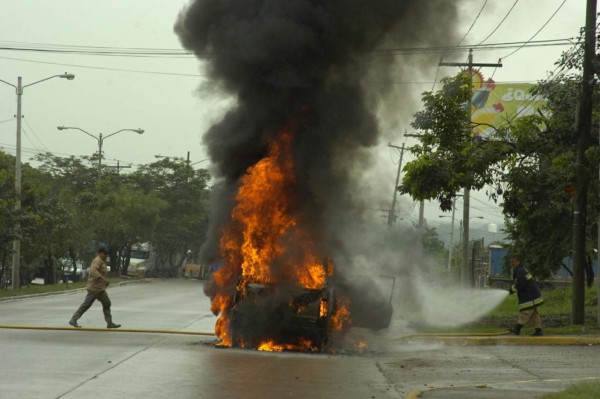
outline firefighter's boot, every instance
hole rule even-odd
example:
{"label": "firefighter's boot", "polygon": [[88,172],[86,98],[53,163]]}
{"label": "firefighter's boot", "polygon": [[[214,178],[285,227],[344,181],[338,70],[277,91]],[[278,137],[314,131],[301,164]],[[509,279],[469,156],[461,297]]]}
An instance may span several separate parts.
{"label": "firefighter's boot", "polygon": [[536,328],[534,332],[531,334],[529,335],[532,336],[541,336],[543,335],[542,330],[541,328]]}

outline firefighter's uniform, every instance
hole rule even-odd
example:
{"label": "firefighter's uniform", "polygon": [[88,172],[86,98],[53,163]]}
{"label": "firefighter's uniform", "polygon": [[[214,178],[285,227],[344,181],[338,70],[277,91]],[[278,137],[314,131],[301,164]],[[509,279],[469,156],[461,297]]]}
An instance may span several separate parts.
{"label": "firefighter's uniform", "polygon": [[524,266],[520,265],[513,270],[513,284],[510,290],[511,294],[515,292],[517,293],[519,305],[519,316],[515,328],[509,330],[515,334],[519,335],[521,328],[528,324],[535,328],[535,333],[532,335],[542,335],[541,320],[540,315],[537,309],[544,301],[537,285],[530,272]]}

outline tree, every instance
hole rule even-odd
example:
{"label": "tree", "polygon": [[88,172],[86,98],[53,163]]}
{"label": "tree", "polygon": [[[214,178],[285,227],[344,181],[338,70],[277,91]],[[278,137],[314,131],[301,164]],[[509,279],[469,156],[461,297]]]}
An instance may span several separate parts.
{"label": "tree", "polygon": [[506,229],[510,238],[515,244],[513,251],[520,254],[532,272],[539,278],[548,278],[558,270],[564,257],[569,256],[572,243],[572,235],[573,179],[577,173],[591,173],[591,171],[577,171],[575,167],[575,133],[573,126],[577,104],[577,82],[571,78],[564,78],[541,83],[536,89],[536,93],[544,96],[547,100],[544,113],[521,118],[512,127],[511,132],[514,142],[514,149],[501,164],[506,171],[502,176],[505,186],[503,207],[504,213],[507,218]]}
{"label": "tree", "polygon": [[90,221],[95,227],[95,237],[107,245],[111,259],[111,272],[115,274],[119,272],[126,275],[128,264],[119,262],[130,249],[132,244],[151,240],[155,233],[161,218],[161,211],[169,205],[154,192],[146,192],[124,181],[117,175],[110,175],[106,174],[97,182],[96,189],[95,207],[88,212]]}
{"label": "tree", "polygon": [[[414,127],[425,130],[420,144],[412,148],[418,158],[405,166],[405,175],[400,190],[416,199],[439,199],[441,210],[449,210],[453,198],[461,187],[470,187],[476,189],[485,188],[491,199],[501,200],[508,233],[514,244],[512,251],[520,254],[530,270],[539,278],[548,278],[561,267],[562,259],[571,254],[573,197],[576,178],[583,176],[590,184],[588,194],[587,247],[590,251],[595,245],[596,235],[598,176],[597,166],[600,160],[597,137],[592,138],[594,146],[586,153],[586,164],[576,166],[575,157],[576,134],[574,130],[581,75],[577,74],[555,76],[538,84],[533,94],[546,98],[546,105],[539,113],[518,119],[506,127],[497,127],[493,138],[488,140],[472,138],[471,128],[466,121],[464,104],[469,95],[460,76],[445,80],[443,88],[436,93],[423,93],[424,109],[415,116]],[[575,51],[570,51],[571,56],[562,58],[558,63],[559,67],[568,68],[579,64],[574,58]],[[598,131],[597,122],[591,130]]]}
{"label": "tree", "polygon": [[20,212],[15,212],[14,171],[14,158],[0,152],[0,259],[3,271],[7,272],[12,252],[12,242],[16,236],[15,222],[20,221],[23,265],[32,269],[43,269],[46,283],[55,283],[57,260],[69,256],[74,266],[79,258],[88,263],[95,252],[95,246],[101,243],[108,246],[111,260],[112,273],[126,273],[128,254],[133,243],[150,242],[170,267],[180,267],[188,250],[198,250],[204,239],[208,217],[206,209],[208,174],[207,170],[195,170],[181,159],[167,159],[145,166],[131,175],[121,175],[117,172],[106,171],[98,178],[94,160],[84,157],[61,158],[48,153],[39,155],[35,159],[42,163],[38,170],[23,164],[23,185]]}
{"label": "tree", "polygon": [[180,268],[188,251],[197,252],[204,240],[208,222],[207,202],[209,191],[207,187],[210,176],[206,170],[194,170],[187,162],[180,158],[164,158],[156,162],[142,166],[130,176],[130,181],[138,188],[147,194],[153,192],[168,205],[160,209],[160,221],[151,238],[151,242],[162,263],[169,269]]}
{"label": "tree", "polygon": [[0,277],[9,277],[9,267],[11,264],[13,249],[13,242],[16,237],[16,233],[14,229],[16,221],[14,187],[14,158],[0,151]]}
{"label": "tree", "polygon": [[[59,234],[53,233],[61,242],[59,257],[68,254],[75,266],[77,258],[84,258],[87,264],[95,252],[93,246],[94,242],[108,245],[111,258],[112,274],[119,273],[121,254],[132,243],[143,237],[150,237],[158,219],[158,208],[164,204],[152,193],[146,194],[127,184],[126,179],[115,173],[106,172],[98,179],[94,161],[84,157],[79,159],[74,157],[66,158],[57,157],[51,154],[38,155],[37,160],[43,162],[39,169],[49,188],[45,198],[55,197],[58,205],[63,208],[47,213],[43,219],[44,223],[51,223],[56,212],[72,216],[68,231]],[[31,241],[39,243],[44,240],[43,236]],[[51,232],[43,232],[47,235]]]}
{"label": "tree", "polygon": [[435,93],[425,92],[423,96],[424,110],[417,113],[412,126],[422,132],[419,137],[420,143],[410,148],[417,158],[404,166],[404,175],[400,189],[401,194],[409,194],[416,200],[426,200],[437,199],[443,212],[451,210],[453,201],[459,191],[464,188],[480,189],[489,184],[493,184],[496,170],[492,167],[507,150],[498,145],[494,152],[491,148],[483,148],[472,138],[472,127],[469,121],[469,110],[468,105],[471,94],[468,74],[461,73],[455,77],[444,79],[442,89]]}

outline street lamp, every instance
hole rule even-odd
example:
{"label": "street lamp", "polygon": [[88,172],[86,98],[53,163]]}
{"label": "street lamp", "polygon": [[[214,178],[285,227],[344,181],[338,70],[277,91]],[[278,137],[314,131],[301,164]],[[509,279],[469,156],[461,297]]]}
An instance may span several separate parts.
{"label": "street lamp", "polygon": [[[74,74],[65,73],[64,74],[51,76],[26,85],[22,85],[22,77],[18,77],[16,86],[4,80],[0,79],[0,81],[15,88],[17,97],[17,112],[16,116],[17,120],[16,141],[15,178],[15,190],[16,198],[15,209],[18,213],[21,207],[21,183],[22,179],[21,158],[21,126],[22,112],[21,99],[24,88],[37,84],[56,77],[71,80],[75,78]],[[12,285],[12,289],[19,289],[20,285],[20,237],[19,239],[20,222],[17,220],[15,224],[15,229],[17,236],[13,243],[13,256]]]}
{"label": "street lamp", "polygon": [[98,154],[99,152],[98,167],[98,175],[100,178],[101,172],[102,148],[104,140],[121,132],[126,131],[131,131],[140,134],[140,135],[144,133],[144,129],[122,129],[112,133],[105,136],[101,133],[97,136],[77,127],[58,126],[57,129],[61,131],[70,129],[72,130],[76,130],[80,131],[89,136],[97,140],[98,145],[99,149]]}

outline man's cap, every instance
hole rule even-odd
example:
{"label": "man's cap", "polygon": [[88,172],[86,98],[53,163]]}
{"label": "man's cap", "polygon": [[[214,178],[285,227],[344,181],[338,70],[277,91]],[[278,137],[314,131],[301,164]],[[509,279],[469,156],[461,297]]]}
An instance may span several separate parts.
{"label": "man's cap", "polygon": [[104,246],[100,246],[97,251],[98,253],[102,253],[107,254],[109,253],[107,248]]}

